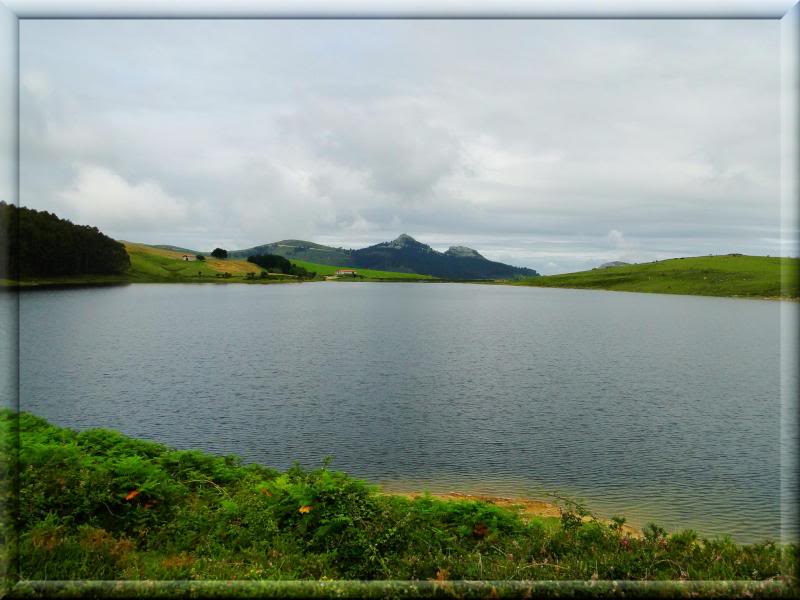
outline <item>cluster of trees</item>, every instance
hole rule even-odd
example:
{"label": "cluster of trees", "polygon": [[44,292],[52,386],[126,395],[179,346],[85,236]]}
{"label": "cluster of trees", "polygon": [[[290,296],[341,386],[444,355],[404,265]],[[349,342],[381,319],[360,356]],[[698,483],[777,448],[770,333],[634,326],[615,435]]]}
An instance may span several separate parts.
{"label": "cluster of trees", "polygon": [[64,276],[94,274],[121,274],[130,267],[130,259],[123,244],[103,234],[95,227],[74,224],[51,213],[0,202],[0,277],[12,279],[31,277]]}
{"label": "cluster of trees", "polygon": [[227,259],[228,257],[228,251],[224,249],[220,248],[215,248],[211,253],[212,256],[216,258],[223,259]]}
{"label": "cluster of trees", "polygon": [[260,254],[247,257],[247,261],[257,265],[269,272],[275,272],[292,275],[303,278],[315,278],[316,272],[310,272],[304,268],[293,264],[286,258],[278,255],[266,254]]}

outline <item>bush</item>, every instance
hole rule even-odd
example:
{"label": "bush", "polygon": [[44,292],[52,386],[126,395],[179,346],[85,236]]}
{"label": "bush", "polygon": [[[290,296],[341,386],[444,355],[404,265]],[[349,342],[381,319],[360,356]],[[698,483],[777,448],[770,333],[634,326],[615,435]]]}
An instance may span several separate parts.
{"label": "bush", "polygon": [[296,266],[283,256],[267,254],[260,254],[247,257],[247,261],[257,265],[266,271],[287,274],[302,278],[314,278],[316,273],[308,271],[302,267]]}

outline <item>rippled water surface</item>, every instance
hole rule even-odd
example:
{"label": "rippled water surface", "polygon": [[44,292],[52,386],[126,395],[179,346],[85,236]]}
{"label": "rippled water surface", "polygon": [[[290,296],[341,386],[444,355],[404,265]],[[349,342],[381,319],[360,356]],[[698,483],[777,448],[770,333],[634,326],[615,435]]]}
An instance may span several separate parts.
{"label": "rippled water surface", "polygon": [[21,296],[20,408],[72,428],[108,427],[182,448],[199,448],[283,468],[295,460],[313,467],[332,454],[335,467],[395,489],[480,492],[511,496],[555,490],[580,497],[602,514],[622,513],[637,525],[652,520],[669,528],[690,527],[709,535],[729,533],[742,542],[780,535],[780,302],[456,284],[361,284],[309,283],[300,285],[138,285],[122,287],[24,292]]}

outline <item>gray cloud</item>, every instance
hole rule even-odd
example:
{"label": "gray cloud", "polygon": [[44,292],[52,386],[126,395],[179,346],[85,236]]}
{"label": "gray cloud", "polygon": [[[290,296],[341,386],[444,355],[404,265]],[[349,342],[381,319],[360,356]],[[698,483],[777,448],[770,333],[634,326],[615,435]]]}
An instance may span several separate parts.
{"label": "gray cloud", "polygon": [[781,235],[779,192],[779,24],[767,21],[21,21],[21,199],[24,204],[95,225],[118,238],[207,249],[220,244],[237,248],[294,236],[351,247],[385,240],[405,231],[437,247],[467,243],[491,258],[553,272],[589,267],[610,260],[640,260],[734,251],[778,255]]}

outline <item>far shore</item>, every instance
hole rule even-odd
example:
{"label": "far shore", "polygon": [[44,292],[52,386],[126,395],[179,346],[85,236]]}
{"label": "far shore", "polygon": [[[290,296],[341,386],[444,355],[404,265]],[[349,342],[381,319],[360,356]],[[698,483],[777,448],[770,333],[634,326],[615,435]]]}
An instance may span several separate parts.
{"label": "far shore", "polygon": [[[381,279],[375,278],[351,280],[331,278],[302,280],[298,279],[249,280],[242,278],[191,278],[171,280],[157,279],[133,279],[122,276],[90,276],[86,277],[41,278],[17,280],[0,279],[0,291],[47,289],[60,289],[84,287],[104,287],[143,284],[178,284],[223,285],[234,284],[257,285],[269,285],[311,283],[414,283],[441,284],[454,283],[524,287],[512,280],[459,280],[437,279]],[[523,286],[527,287],[545,287],[552,289],[616,292],[718,298],[729,298],[743,300],[790,301],[795,302],[800,301],[800,297],[792,296],[768,296],[704,293],[700,294],[637,290],[611,289],[562,285],[557,287],[543,286]]]}

